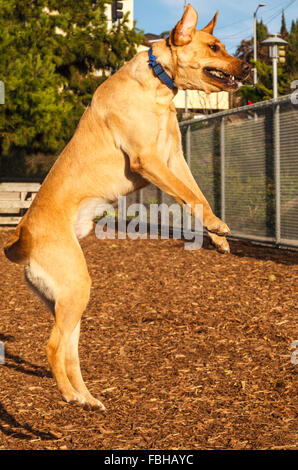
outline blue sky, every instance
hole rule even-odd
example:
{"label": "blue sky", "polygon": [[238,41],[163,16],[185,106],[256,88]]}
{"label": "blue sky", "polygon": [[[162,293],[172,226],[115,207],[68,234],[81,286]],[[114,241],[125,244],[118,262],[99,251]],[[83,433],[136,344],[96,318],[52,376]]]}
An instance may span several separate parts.
{"label": "blue sky", "polygon": [[[274,33],[280,30],[282,8],[285,8],[285,14],[288,28],[290,27],[292,19],[298,18],[298,0],[269,0],[262,2],[251,0],[188,0],[199,12],[198,29],[204,27],[210,20],[218,9],[219,11],[218,22],[214,34],[226,44],[227,48],[230,53],[234,52],[241,39],[252,37],[253,25],[253,13],[259,3],[266,3],[266,7],[260,8],[258,12],[258,18],[263,19],[264,23],[268,25],[269,32]],[[145,31],[157,34],[171,29],[176,23],[182,15],[183,10],[184,0],[134,0],[135,8],[135,12],[134,16],[137,21],[137,27]]]}

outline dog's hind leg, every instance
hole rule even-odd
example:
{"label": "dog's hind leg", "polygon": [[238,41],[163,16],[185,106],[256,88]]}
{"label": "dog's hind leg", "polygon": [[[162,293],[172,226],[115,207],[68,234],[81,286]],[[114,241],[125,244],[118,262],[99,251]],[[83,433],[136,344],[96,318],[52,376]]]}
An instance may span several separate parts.
{"label": "dog's hind leg", "polygon": [[83,381],[80,369],[78,353],[78,345],[81,316],[87,305],[89,298],[91,283],[87,270],[82,276],[75,275],[65,279],[64,278],[65,286],[60,292],[55,305],[55,323],[47,348],[47,355],[52,371],[64,400],[68,402],[77,402],[81,404],[86,404],[104,409],[103,405],[90,394]]}
{"label": "dog's hind leg", "polygon": [[55,324],[47,346],[47,354],[53,375],[64,400],[68,402],[76,402],[104,408],[88,391],[81,376],[78,353],[78,346],[81,317],[89,301],[91,282],[84,256],[79,245],[71,235],[64,243],[58,244],[56,238],[53,243],[48,242],[47,247],[38,250],[33,254],[39,258],[39,264],[31,262],[26,275],[39,291],[46,293],[47,297],[53,299]]}
{"label": "dog's hind leg", "polygon": [[64,400],[68,402],[79,402],[81,405],[86,403],[86,398],[75,389],[71,383],[67,374],[66,365],[66,353],[68,344],[86,306],[87,301],[78,301],[72,297],[65,297],[56,301],[55,310],[55,323],[47,347],[47,354],[51,369]]}
{"label": "dog's hind leg", "polygon": [[103,410],[105,410],[104,405],[98,400],[93,397],[87,388],[82,377],[80,366],[78,350],[79,339],[80,333],[80,321],[79,321],[71,335],[71,336],[67,345],[66,354],[66,372],[69,379],[72,385],[81,395],[85,397],[89,405],[99,407]]}

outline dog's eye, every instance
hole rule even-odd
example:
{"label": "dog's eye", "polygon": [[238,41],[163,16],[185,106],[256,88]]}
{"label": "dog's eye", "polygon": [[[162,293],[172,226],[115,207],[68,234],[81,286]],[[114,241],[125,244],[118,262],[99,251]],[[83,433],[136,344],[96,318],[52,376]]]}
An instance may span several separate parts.
{"label": "dog's eye", "polygon": [[213,45],[209,45],[210,49],[214,52],[218,52],[220,50],[220,46],[219,46],[215,44],[211,44]]}

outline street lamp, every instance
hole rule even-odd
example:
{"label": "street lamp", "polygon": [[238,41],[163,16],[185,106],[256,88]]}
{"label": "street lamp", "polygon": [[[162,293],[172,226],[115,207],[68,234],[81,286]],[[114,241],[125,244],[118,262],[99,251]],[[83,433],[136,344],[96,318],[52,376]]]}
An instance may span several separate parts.
{"label": "street lamp", "polygon": [[[264,7],[267,5],[263,3],[260,3],[254,13],[254,61],[256,64],[257,58],[257,13],[259,9],[259,8]],[[257,82],[257,68],[255,64],[253,71],[254,73],[254,86],[256,86]]]}
{"label": "street lamp", "polygon": [[265,40],[260,43],[265,46],[269,46],[269,56],[272,60],[273,68],[273,98],[277,98],[278,96],[278,67],[279,51],[279,47],[288,44],[287,41],[283,40],[280,36],[279,34],[274,34]]}
{"label": "street lamp", "polygon": [[262,45],[269,46],[269,55],[272,60],[273,66],[273,98],[276,99],[274,110],[274,150],[275,179],[275,201],[276,209],[275,232],[277,243],[280,243],[281,237],[281,199],[280,176],[280,149],[280,105],[277,99],[278,97],[278,70],[279,48],[282,45],[286,45],[288,42],[282,39],[279,34],[273,34],[261,43]]}

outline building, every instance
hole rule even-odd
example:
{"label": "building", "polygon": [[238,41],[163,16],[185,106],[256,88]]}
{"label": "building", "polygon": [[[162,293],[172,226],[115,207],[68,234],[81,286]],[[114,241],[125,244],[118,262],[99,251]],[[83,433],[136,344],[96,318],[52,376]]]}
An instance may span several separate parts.
{"label": "building", "polygon": [[[134,17],[134,0],[118,0],[120,1],[118,2],[123,4],[123,14],[129,13],[129,27],[131,28],[133,27]],[[111,23],[112,21],[112,16],[111,11],[112,7],[111,5],[107,5],[106,8],[106,15],[108,19],[108,22]]]}

